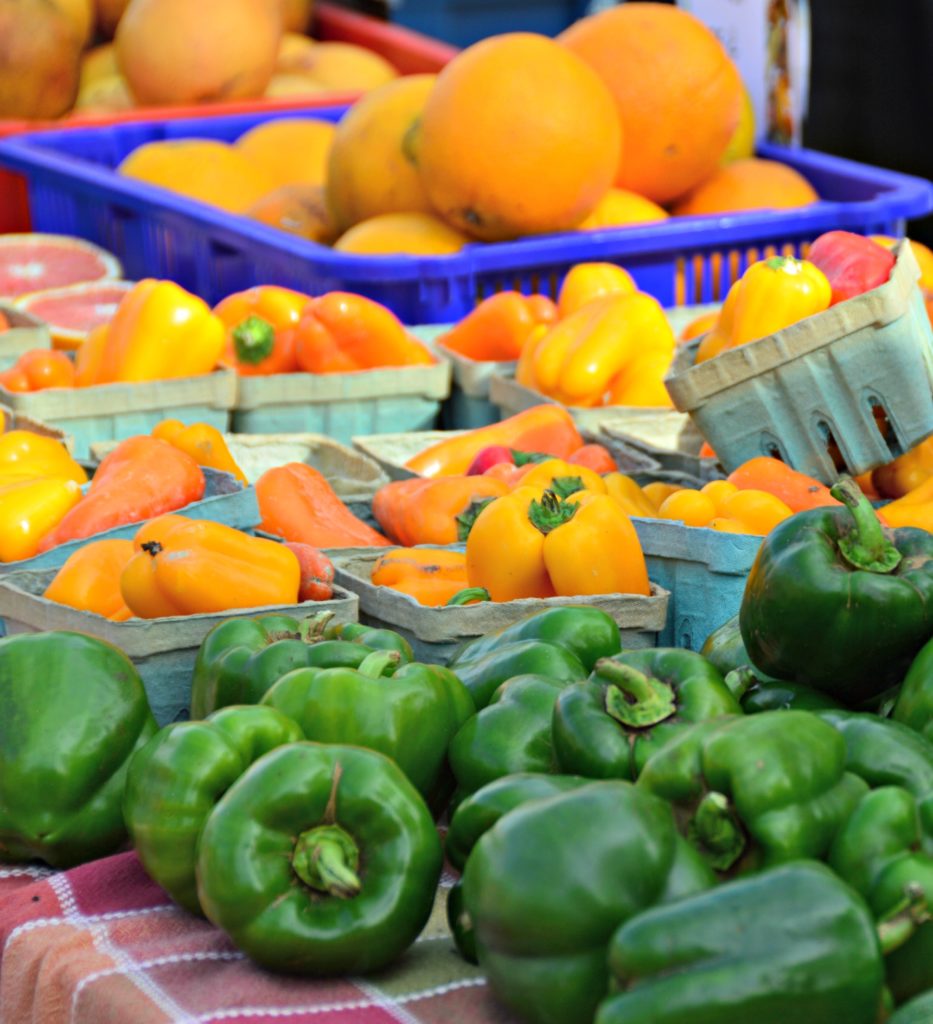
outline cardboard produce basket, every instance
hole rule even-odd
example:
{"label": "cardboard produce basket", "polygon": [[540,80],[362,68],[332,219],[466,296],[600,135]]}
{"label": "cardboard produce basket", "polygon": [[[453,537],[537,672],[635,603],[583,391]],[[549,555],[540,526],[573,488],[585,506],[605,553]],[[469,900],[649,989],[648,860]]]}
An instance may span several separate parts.
{"label": "cardboard produce basket", "polygon": [[620,409],[614,418],[601,422],[600,435],[606,441],[621,444],[653,460],[660,471],[682,473],[705,482],[722,476],[716,459],[700,456],[703,439],[692,420],[675,411],[660,410]]}
{"label": "cardboard produce basket", "polygon": [[161,725],[188,718],[193,669],[201,642],[213,627],[231,618],[248,618],[268,614],[282,614],[300,619],[322,611],[333,611],[335,623],[357,622],[358,604],[357,596],[336,586],[333,600],[232,610],[220,613],[114,622],[93,613],[78,610],[47,600],[41,596],[56,575],[56,570],[22,571],[2,578],[0,584],[0,634],[7,635],[55,630],[71,630],[85,633],[114,644],[131,658],[141,675],[156,721]]}
{"label": "cardboard produce basket", "polygon": [[458,607],[429,607],[421,605],[408,595],[371,583],[373,565],[390,548],[338,549],[329,553],[336,570],[336,580],[342,586],[358,595],[360,621],[397,631],[409,640],[418,659],[427,662],[445,664],[465,641],[502,628],[522,618],[550,607],[585,605],[606,611],[621,627],[623,649],[653,647],[665,624],[670,594],[652,581],[650,596],[615,594],[579,597],[561,597],[483,603]]}
{"label": "cardboard produce basket", "polygon": [[442,401],[449,395],[451,371],[448,363],[440,361],[431,366],[388,368],[351,373],[319,374],[294,373],[239,378],[232,428],[236,433],[319,433],[348,443],[355,434],[377,433],[424,429],[433,426],[437,419]]}
{"label": "cardboard produce basket", "polygon": [[45,322],[27,312],[9,304],[0,302],[0,313],[10,325],[8,329],[0,332],[0,371],[11,368],[23,353],[38,348],[51,348],[51,337],[48,326]]}
{"label": "cardboard produce basket", "polygon": [[236,397],[236,374],[233,370],[223,369],[201,376],[148,382],[104,384],[81,388],[56,388],[26,393],[11,393],[0,387],[0,401],[15,411],[59,427],[73,439],[73,453],[78,459],[89,457],[91,444],[97,441],[120,440],[140,434],[147,434],[163,419],[176,418],[188,423],[205,422],[225,431]]}
{"label": "cardboard produce basket", "polygon": [[699,365],[694,364],[698,340],[681,350],[665,383],[676,406],[691,416],[729,472],[755,456],[772,455],[829,485],[843,472],[856,476],[893,459],[933,434],[933,333],[917,283],[920,271],[910,246],[901,243],[890,279],[879,287],[805,319],[777,333],[727,351]]}
{"label": "cardboard produce basket", "polygon": [[0,404],[0,422],[3,432],[15,430],[24,430],[58,440],[63,443],[68,450],[73,453],[72,439],[63,431],[39,420]]}

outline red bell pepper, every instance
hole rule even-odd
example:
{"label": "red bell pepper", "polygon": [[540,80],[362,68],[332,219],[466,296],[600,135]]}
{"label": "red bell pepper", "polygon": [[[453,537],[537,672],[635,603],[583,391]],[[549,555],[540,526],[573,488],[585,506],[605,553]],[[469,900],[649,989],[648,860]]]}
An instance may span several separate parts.
{"label": "red bell pepper", "polygon": [[807,254],[807,259],[818,267],[829,280],[832,291],[831,305],[860,295],[879,286],[888,280],[894,267],[895,257],[890,251],[866,237],[845,231],[830,231],[817,238]]}

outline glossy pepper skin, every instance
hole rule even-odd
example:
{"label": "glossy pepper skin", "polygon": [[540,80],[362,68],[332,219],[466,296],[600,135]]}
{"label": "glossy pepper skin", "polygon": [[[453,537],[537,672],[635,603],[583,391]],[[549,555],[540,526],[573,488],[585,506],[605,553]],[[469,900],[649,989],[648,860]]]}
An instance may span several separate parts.
{"label": "glossy pepper skin", "polygon": [[33,557],[44,550],[43,539],[55,534],[59,525],[82,500],[81,486],[74,481],[57,477],[41,477],[0,486],[0,562],[14,562]]}
{"label": "glossy pepper skin", "polygon": [[933,741],[933,639],[920,650],[905,677],[892,713],[893,719],[908,726]]}
{"label": "glossy pepper skin", "polygon": [[812,713],[797,711],[775,711],[726,721],[700,723],[679,736],[648,761],[640,775],[637,786],[671,801],[679,810],[689,838],[717,870],[743,872],[802,858],[823,858],[840,826],[869,787],[860,777],[846,770],[846,746],[841,735]]}
{"label": "glossy pepper skin", "polygon": [[91,542],[75,550],[60,568],[42,596],[57,603],[97,614],[115,621],[125,621],[133,616],[124,602],[120,588],[120,577],[123,570],[135,553],[132,542],[128,539],[111,538]]}
{"label": "glossy pepper skin", "polygon": [[63,443],[55,439],[25,430],[9,430],[0,435],[0,486],[25,480],[43,477],[52,477],[72,480],[80,485],[88,482],[88,475],[82,466],[73,459]]}
{"label": "glossy pepper skin", "polygon": [[933,535],[919,529],[883,529],[869,503],[848,479],[832,489],[833,495],[846,503],[843,508],[823,508],[795,515],[775,529],[763,542],[750,573],[740,611],[741,634],[753,663],[771,676],[813,686],[851,706],[870,700],[901,679],[907,666],[933,632]]}
{"label": "glossy pepper skin", "polygon": [[246,376],[266,375],[292,372],[298,369],[293,332],[288,330],[296,325],[306,304],[311,301],[309,296],[277,286],[259,286],[228,296],[214,308],[214,313],[222,322],[226,331],[226,337],[223,360],[240,374]]}
{"label": "glossy pepper skin", "polygon": [[261,699],[263,704],[278,710],[298,723],[306,739],[322,743],[344,743],[376,750],[393,760],[432,807],[451,792],[446,750],[452,737],[475,710],[467,689],[453,673],[442,666],[413,663],[399,667],[399,656],[391,652],[373,652],[357,668],[297,669],[280,678]]}
{"label": "glossy pepper skin", "polygon": [[784,1024],[790,1021],[800,1024],[877,1024],[885,979],[881,951],[872,918],[863,900],[822,864],[806,861],[772,869],[753,877],[740,879],[669,905],[651,908],[623,924],[609,943],[609,966],[618,991],[600,1005],[595,1024]]}
{"label": "glossy pepper skin", "polygon": [[927,992],[901,1007],[888,1019],[887,1024],[933,1024],[933,992]]}
{"label": "glossy pepper skin", "polygon": [[152,429],[152,436],[166,441],[187,454],[200,466],[207,467],[231,474],[245,487],[248,483],[247,478],[232,456],[221,432],[215,427],[206,423],[198,423],[187,426],[180,421],[168,418]]}
{"label": "glossy pepper skin", "polygon": [[39,859],[60,870],[115,852],[125,840],[126,832],[120,808],[129,759],[157,730],[139,675],[130,660],[114,646],[83,634],[57,631],[17,635],[0,640],[0,860],[17,862]]}
{"label": "glossy pepper skin", "polygon": [[533,1024],[573,1024],[590,1020],[609,987],[606,947],[618,926],[648,907],[707,889],[714,883],[708,867],[677,834],[669,806],[626,782],[599,782],[512,810],[480,838],[470,855],[463,878],[464,909],[473,928],[479,960],[494,993],[523,1020]]}
{"label": "glossy pepper skin", "polygon": [[883,284],[889,279],[895,264],[895,258],[892,252],[867,237],[840,230],[827,232],[817,238],[808,251],[808,260],[824,273],[831,287],[831,303],[835,304],[862,294]]}
{"label": "glossy pepper skin", "polygon": [[[303,621],[285,615],[270,615],[225,621],[212,629],[205,637],[200,646],[193,673],[191,711],[191,719],[202,719],[218,709],[229,705],[258,703],[279,678],[297,668],[357,668],[376,647],[377,634],[390,632],[369,630],[357,634],[329,625],[333,613],[316,613]],[[413,660],[410,644],[397,634],[393,634],[403,664]]]}
{"label": "glossy pepper skin", "polygon": [[147,279],[140,282],[124,297],[107,329],[99,366],[93,383],[134,382],[189,377],[210,373],[217,365],[222,354],[225,336],[224,324],[201,299],[189,293],[173,282]]}
{"label": "glossy pepper skin", "polygon": [[299,743],[278,748],[259,760],[232,786],[209,817],[198,844],[198,896],[208,919],[228,933],[235,944],[257,963],[274,971],[321,976],[372,972],[396,960],[418,936],[430,914],[442,865],[441,844],[431,815],[416,790],[392,761],[375,751],[346,746]]}
{"label": "glossy pepper skin", "polygon": [[521,675],[508,680],[497,689],[488,705],[464,723],[451,740],[449,752],[450,763],[457,783],[457,793],[461,797],[471,794],[497,779],[519,772],[549,772],[554,770],[554,754],[551,736],[551,721],[555,703],[566,682],[537,675]]}
{"label": "glossy pepper skin", "polygon": [[196,864],[197,843],[206,820],[224,793],[259,757],[277,747],[304,739],[298,726],[275,709],[252,706],[235,706],[222,709],[203,721],[181,722],[165,726],[131,758],[122,809],[131,839],[145,870],[176,902],[194,914],[202,913],[197,895]]}
{"label": "glossy pepper skin", "polygon": [[523,346],[537,326],[556,322],[558,310],[551,300],[542,295],[528,296],[512,291],[504,291],[488,297],[450,330],[439,337],[436,342],[440,347],[475,361],[516,361],[521,354]]}
{"label": "glossy pepper skin", "polygon": [[649,757],[692,723],[741,713],[741,708],[718,671],[699,654],[681,649],[664,648],[627,652],[599,662],[588,680],[563,689],[554,705],[553,746],[559,770],[594,778],[636,779]]}

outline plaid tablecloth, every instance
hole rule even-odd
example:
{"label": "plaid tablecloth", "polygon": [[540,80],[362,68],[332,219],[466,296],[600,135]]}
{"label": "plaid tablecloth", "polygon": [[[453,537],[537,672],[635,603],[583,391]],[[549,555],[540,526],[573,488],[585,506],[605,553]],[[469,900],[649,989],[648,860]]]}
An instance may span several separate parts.
{"label": "plaid tablecloth", "polygon": [[162,890],[146,876],[134,854],[128,852],[59,874],[34,868],[0,868],[0,1024],[221,1024],[472,1024],[515,1024],[515,1020],[493,1000],[480,972],[456,955],[446,925],[444,907],[451,876],[443,878],[432,917],[417,943],[394,968],[369,977],[311,981],[276,976],[252,966],[217,928],[173,906]]}

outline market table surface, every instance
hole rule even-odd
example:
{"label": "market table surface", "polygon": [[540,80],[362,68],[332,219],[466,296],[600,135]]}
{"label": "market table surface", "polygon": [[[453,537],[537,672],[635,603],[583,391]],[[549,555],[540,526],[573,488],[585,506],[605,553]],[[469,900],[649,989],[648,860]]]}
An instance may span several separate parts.
{"label": "market table surface", "polygon": [[463,961],[454,950],[445,919],[445,896],[455,876],[444,873],[432,916],[421,937],[395,967],[364,979],[306,980],[273,975],[252,966],[216,927],[173,906],[160,888],[147,877],[134,853],[124,853],[61,873],[33,867],[0,868],[0,1024],[167,1024],[213,1024],[217,1022],[315,1024],[514,1024],[514,1018],[495,1002],[480,971]]}

